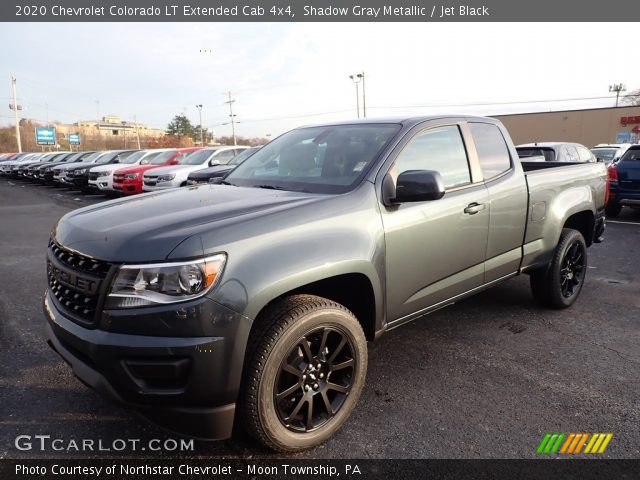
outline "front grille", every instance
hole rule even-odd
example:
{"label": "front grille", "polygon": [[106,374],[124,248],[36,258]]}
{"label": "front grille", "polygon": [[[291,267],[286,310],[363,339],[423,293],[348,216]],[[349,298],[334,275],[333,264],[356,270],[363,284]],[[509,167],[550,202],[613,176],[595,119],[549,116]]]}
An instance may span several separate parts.
{"label": "front grille", "polygon": [[88,179],[91,180],[96,181],[98,178],[99,174],[96,172],[89,172],[89,174]]}
{"label": "front grille", "polygon": [[124,179],[124,175],[122,174],[114,174],[113,181],[118,183],[122,183]]}
{"label": "front grille", "polygon": [[55,298],[62,309],[72,319],[84,324],[93,324],[97,318],[97,308],[100,298],[101,287],[111,268],[110,263],[90,258],[75,252],[69,251],[50,239],[49,246],[49,258],[47,262],[47,275],[51,295]]}
{"label": "front grille", "polygon": [[149,178],[145,177],[144,180],[144,185],[147,186],[156,186],[157,183],[157,179],[155,178]]}

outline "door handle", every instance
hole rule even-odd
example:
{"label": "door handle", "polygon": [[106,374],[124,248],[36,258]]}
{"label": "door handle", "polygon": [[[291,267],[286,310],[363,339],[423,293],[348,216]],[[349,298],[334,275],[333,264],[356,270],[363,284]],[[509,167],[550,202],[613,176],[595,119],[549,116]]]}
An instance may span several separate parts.
{"label": "door handle", "polygon": [[479,204],[474,202],[470,204],[464,209],[464,213],[471,215],[473,215],[485,209],[486,208],[485,204]]}

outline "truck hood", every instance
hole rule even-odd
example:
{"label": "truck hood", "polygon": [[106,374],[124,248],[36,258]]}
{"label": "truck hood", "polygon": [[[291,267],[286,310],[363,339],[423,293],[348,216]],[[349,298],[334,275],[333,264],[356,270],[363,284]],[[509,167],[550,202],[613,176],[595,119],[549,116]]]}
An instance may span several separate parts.
{"label": "truck hood", "polygon": [[71,163],[63,163],[62,165],[54,167],[55,170],[65,171],[71,169],[78,167],[82,167],[91,168],[95,165],[91,162],[75,162]]}
{"label": "truck hood", "polygon": [[109,172],[125,168],[129,168],[136,165],[137,164],[128,164],[112,163],[114,164],[109,164],[96,166],[91,168],[92,173],[93,172],[102,172],[106,171]]}
{"label": "truck hood", "polygon": [[117,169],[119,174],[124,174],[143,173],[147,171],[147,170],[160,168],[164,165],[158,165],[148,164],[142,165],[124,166],[121,164],[119,164],[121,168]]}
{"label": "truck hood", "polygon": [[205,165],[177,165],[167,166],[155,169],[151,172],[150,172],[148,176],[156,176],[174,173],[179,172],[185,173],[206,167],[206,163]]}
{"label": "truck hood", "polygon": [[[203,248],[198,234],[213,232],[217,229],[235,225],[258,215],[262,217],[298,205],[320,201],[325,195],[219,185],[204,185],[197,187],[174,189],[111,201],[73,211],[63,217],[52,233],[59,244],[94,258],[114,262],[144,262],[165,260],[177,246],[189,238],[194,237],[188,245],[194,247],[180,256],[202,256]],[[185,246],[181,246],[181,252],[185,252]]]}
{"label": "truck hood", "polygon": [[206,178],[217,173],[223,172],[227,172],[233,170],[237,165],[229,165],[223,164],[225,165],[219,165],[199,170],[193,173],[193,178]]}

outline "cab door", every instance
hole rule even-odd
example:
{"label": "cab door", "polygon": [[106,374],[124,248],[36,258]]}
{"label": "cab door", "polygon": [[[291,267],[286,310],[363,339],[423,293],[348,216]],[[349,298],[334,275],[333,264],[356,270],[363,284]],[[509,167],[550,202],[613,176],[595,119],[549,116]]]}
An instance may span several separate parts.
{"label": "cab door", "polygon": [[386,256],[387,322],[400,322],[483,284],[489,222],[488,192],[482,181],[475,181],[459,123],[426,127],[413,135],[400,149],[387,172],[394,177],[407,170],[436,170],[443,176],[446,194],[438,200],[404,203],[388,207],[381,204],[382,218],[385,232]]}

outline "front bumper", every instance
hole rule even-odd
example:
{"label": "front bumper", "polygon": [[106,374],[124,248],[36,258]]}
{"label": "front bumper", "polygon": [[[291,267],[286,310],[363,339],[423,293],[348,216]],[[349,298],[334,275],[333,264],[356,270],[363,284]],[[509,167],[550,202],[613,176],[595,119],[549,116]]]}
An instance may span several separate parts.
{"label": "front bumper", "polygon": [[[102,322],[97,329],[86,328],[65,317],[59,309],[55,300],[46,292],[44,300],[44,310],[47,321],[46,334],[48,343],[72,368],[75,375],[84,383],[114,401],[134,408],[151,421],[167,429],[196,438],[209,439],[222,439],[231,437],[235,411],[235,401],[238,392],[245,347],[236,349],[238,337],[202,336],[158,336],[119,333],[101,329],[103,322],[123,326],[125,318]],[[205,298],[200,312],[209,314],[210,323],[215,323],[217,317],[226,319],[223,326],[214,330],[233,332],[246,330],[245,318]],[[128,312],[128,319],[132,324],[138,320],[136,312]],[[149,320],[142,314],[140,320],[147,324]],[[156,314],[158,325],[162,325],[161,316]],[[167,335],[167,330],[156,333]],[[175,306],[167,308],[180,309]]]}
{"label": "front bumper", "polygon": [[70,184],[77,188],[82,189],[87,188],[88,186],[88,177],[86,176],[75,176],[71,177],[67,177]]}
{"label": "front bumper", "polygon": [[132,181],[128,182],[119,182],[121,183],[113,182],[111,187],[116,191],[125,195],[131,195],[135,194],[142,193],[142,182],[135,182]]}
{"label": "front bumper", "polygon": [[153,192],[166,190],[172,188],[176,188],[181,185],[177,182],[173,181],[164,182],[156,183],[155,185],[151,185],[143,184],[142,191],[145,192]]}

